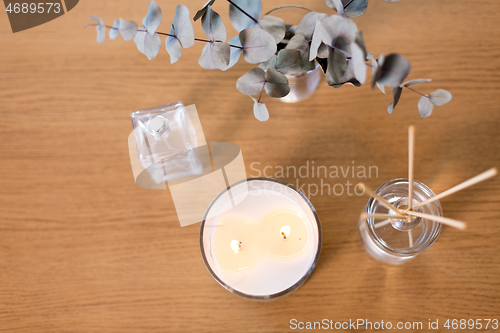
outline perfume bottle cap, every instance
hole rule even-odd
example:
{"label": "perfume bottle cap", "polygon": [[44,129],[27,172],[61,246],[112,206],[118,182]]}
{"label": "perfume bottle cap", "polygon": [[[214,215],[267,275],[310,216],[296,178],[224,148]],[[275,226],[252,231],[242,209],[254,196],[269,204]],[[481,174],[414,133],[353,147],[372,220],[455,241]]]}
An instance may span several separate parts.
{"label": "perfume bottle cap", "polygon": [[147,125],[149,131],[153,136],[158,137],[166,133],[169,127],[169,124],[167,119],[160,115],[150,118]]}

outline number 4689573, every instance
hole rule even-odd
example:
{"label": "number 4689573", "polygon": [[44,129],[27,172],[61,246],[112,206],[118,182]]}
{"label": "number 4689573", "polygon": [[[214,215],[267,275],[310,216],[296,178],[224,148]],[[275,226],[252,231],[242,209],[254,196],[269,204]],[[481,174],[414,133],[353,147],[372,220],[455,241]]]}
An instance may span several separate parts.
{"label": "number 4689573", "polygon": [[9,3],[5,10],[9,13],[16,13],[14,14],[22,13],[26,14],[31,12],[32,14],[37,13],[41,14],[44,13],[56,13],[56,14],[61,12],[61,3],[37,3],[39,4],[33,3]]}

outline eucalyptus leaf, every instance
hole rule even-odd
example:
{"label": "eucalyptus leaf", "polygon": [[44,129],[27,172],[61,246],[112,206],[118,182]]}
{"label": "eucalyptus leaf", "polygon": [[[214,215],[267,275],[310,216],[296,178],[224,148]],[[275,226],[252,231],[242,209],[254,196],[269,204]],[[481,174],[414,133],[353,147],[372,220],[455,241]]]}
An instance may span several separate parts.
{"label": "eucalyptus leaf", "polygon": [[320,37],[323,43],[333,48],[336,48],[348,53],[351,51],[348,48],[351,42],[355,41],[356,36],[356,32],[358,31],[357,27],[353,21],[338,15],[334,15],[326,19],[321,22],[323,29],[316,28],[315,33],[320,33]]}
{"label": "eucalyptus leaf", "polygon": [[209,37],[212,42],[219,41],[226,42],[226,29],[224,24],[219,14],[212,10],[211,6],[208,6],[206,11],[202,18],[202,27],[207,36]]}
{"label": "eucalyptus leaf", "polygon": [[344,54],[339,51],[340,50],[330,48],[329,52],[327,72],[326,73],[326,79],[329,85],[332,86],[336,84],[342,83],[342,78],[346,72],[347,66],[347,61]]}
{"label": "eucalyptus leaf", "polygon": [[354,72],[354,75],[356,79],[360,84],[364,84],[364,83],[366,79],[366,74],[365,55],[363,52],[363,50],[359,47],[357,43],[353,42],[351,45],[351,60]]}
{"label": "eucalyptus leaf", "polygon": [[109,33],[109,37],[112,41],[113,40],[119,37],[119,20],[114,20],[113,26],[110,30]]}
{"label": "eucalyptus leaf", "polygon": [[400,87],[396,87],[394,88],[393,89],[393,98],[394,98],[393,102],[390,103],[387,109],[388,113],[391,114],[398,103],[402,92],[402,88]]}
{"label": "eucalyptus leaf", "polygon": [[97,22],[96,30],[97,32],[97,42],[98,44],[102,43],[105,39],[106,35],[106,28],[102,19],[96,16],[92,15],[90,17],[93,21]]}
{"label": "eucalyptus leaf", "polygon": [[[231,1],[241,9],[239,9],[232,4],[230,4],[229,12],[229,16],[232,24],[235,29],[239,32],[245,29],[252,27],[258,26],[258,23],[256,23],[259,19],[260,15],[262,11],[262,4],[261,0],[233,0]],[[253,18],[253,20],[243,13],[241,10],[243,10]]]}
{"label": "eucalyptus leaf", "polygon": [[418,104],[419,116],[422,117],[427,117],[431,115],[433,110],[433,104],[432,104],[427,96],[422,96],[419,101]]}
{"label": "eucalyptus leaf", "polygon": [[411,80],[404,82],[399,86],[402,87],[407,87],[412,85],[419,84],[427,82],[431,82],[433,80],[431,79],[414,79],[416,80]]}
{"label": "eucalyptus leaf", "polygon": [[135,36],[138,30],[137,24],[135,22],[124,20],[120,18],[119,25],[119,31],[125,41],[129,41],[133,39]]}
{"label": "eucalyptus leaf", "polygon": [[264,30],[260,28],[255,27],[245,29],[240,32],[239,37],[241,44],[243,48],[243,55],[245,60],[249,63],[254,64],[263,62],[268,60],[276,53],[277,47],[275,42],[274,37]]}
{"label": "eucalyptus leaf", "polygon": [[325,19],[328,18],[328,14],[314,12],[310,12],[304,16],[299,24],[296,29],[295,33],[298,34],[303,35],[306,40],[311,40],[315,30],[317,22],[320,21],[320,22]]}
{"label": "eucalyptus leaf", "polygon": [[265,104],[257,101],[256,99],[251,96],[250,96],[254,102],[253,110],[255,118],[260,121],[267,121],[269,118],[269,113],[267,108]]}
{"label": "eucalyptus leaf", "polygon": [[[372,65],[372,76],[375,78],[377,70],[378,70],[379,66],[378,60],[373,58],[371,59]],[[384,94],[386,94],[384,85],[378,82],[376,84],[380,91]],[[379,59],[383,57],[383,55],[379,58]]]}
{"label": "eucalyptus leaf", "polygon": [[161,47],[161,39],[157,33],[151,34],[146,31],[138,31],[134,38],[134,42],[135,42],[139,51],[145,55],[146,55],[149,60],[153,60],[157,55]]}
{"label": "eucalyptus leaf", "polygon": [[374,55],[374,54],[368,51],[367,52],[366,60],[368,61],[373,59]]}
{"label": "eucalyptus leaf", "polygon": [[[368,59],[368,53],[369,52],[367,52],[363,37],[362,31],[357,31],[355,36],[355,43],[362,49],[364,56],[365,60],[369,60],[372,58]],[[373,53],[372,56],[373,58]]]}
{"label": "eucalyptus leaf", "polygon": [[439,89],[429,94],[429,99],[432,104],[436,106],[441,106],[445,104],[446,104],[452,100],[452,96],[450,92],[447,91],[442,89]]}
{"label": "eucalyptus leaf", "polygon": [[290,40],[296,33],[297,26],[295,25],[290,25],[286,24],[285,27],[285,35],[284,39],[286,40]]}
{"label": "eucalyptus leaf", "polygon": [[181,58],[182,54],[182,47],[178,39],[174,37],[173,37],[168,36],[166,40],[166,49],[168,53],[170,56],[171,64],[175,63],[176,62]]}
{"label": "eucalyptus leaf", "polygon": [[149,34],[154,34],[158,28],[162,20],[162,13],[160,8],[155,1],[150,1],[149,6],[147,14],[144,18],[142,22],[143,25],[146,29]]}
{"label": "eucalyptus leaf", "polygon": [[259,21],[260,26],[274,37],[275,43],[279,43],[283,40],[285,36],[286,28],[284,20],[280,18],[269,15],[264,15]]}
{"label": "eucalyptus leaf", "polygon": [[318,49],[317,54],[317,58],[324,58],[322,59],[328,58],[328,52],[329,46],[325,45],[327,44],[322,43]]}
{"label": "eucalyptus leaf", "polygon": [[341,0],[326,0],[326,4],[331,8],[337,11],[339,15],[341,15],[345,16],[344,7],[344,6]]}
{"label": "eucalyptus leaf", "polygon": [[241,77],[237,80],[236,85],[237,89],[241,92],[248,95],[253,95],[260,94],[264,88],[264,84],[266,83],[265,74],[264,70],[258,67],[255,67]]}
{"label": "eucalyptus leaf", "polygon": [[223,70],[227,68],[230,62],[230,58],[231,48],[228,43],[216,42],[210,42],[212,43],[207,43],[203,49],[202,54],[198,62],[201,67],[207,69],[219,69]]}
{"label": "eucalyptus leaf", "polygon": [[277,60],[277,56],[275,55],[268,60],[259,64],[258,67],[264,70],[266,72],[269,67],[275,67],[276,65]]}
{"label": "eucalyptus leaf", "polygon": [[265,78],[266,82],[264,86],[267,94],[271,97],[278,98],[285,97],[290,91],[290,87],[286,76],[279,72],[274,68],[270,67],[265,74]]}
{"label": "eucalyptus leaf", "polygon": [[390,54],[384,58],[382,64],[379,63],[379,67],[374,78],[372,82],[372,88],[376,82],[380,83],[386,86],[393,87],[399,86],[408,75],[410,71],[411,67],[408,61],[402,56],[398,54]]}
{"label": "eucalyptus leaf", "polygon": [[276,58],[276,62],[273,67],[278,71],[283,74],[287,75],[294,74],[298,74],[302,72],[303,66],[303,61],[299,50],[282,49],[278,54]]}
{"label": "eucalyptus leaf", "polygon": [[303,66],[302,71],[308,71],[314,69],[315,67],[314,61],[310,61],[310,49],[309,44],[303,35],[297,34],[291,38],[288,44],[287,43],[286,49],[294,50],[298,50],[301,54],[303,62]]}
{"label": "eucalyptus leaf", "polygon": [[194,30],[190,20],[190,15],[189,11],[187,7],[183,5],[179,5],[176,7],[176,11],[170,31],[170,36],[167,37],[166,42],[166,49],[170,56],[172,64],[179,60],[182,54],[182,47],[188,48],[194,45]]}
{"label": "eucalyptus leaf", "polygon": [[211,6],[214,4],[215,0],[210,0],[199,10],[198,10],[193,19],[193,21],[197,21],[199,19],[204,15],[207,10],[208,5],[209,6]]}
{"label": "eucalyptus leaf", "polygon": [[334,84],[330,84],[335,88],[339,88],[345,84],[348,84],[353,85],[357,87],[361,86],[360,82],[355,78],[353,62],[349,60],[347,62],[347,67],[344,74],[340,80],[339,79],[340,82]]}
{"label": "eucalyptus leaf", "polygon": [[309,59],[307,59],[311,61],[314,60],[318,55],[319,49],[321,45],[327,45],[323,43],[323,37],[327,38],[327,33],[321,21],[316,21],[315,24],[314,33],[313,33],[311,42],[309,48]]}
{"label": "eucalyptus leaf", "polygon": [[[344,12],[348,17],[353,18],[357,17],[361,15],[365,12],[368,5],[368,0],[340,0],[342,1],[343,9]],[[337,6],[334,5],[332,0],[326,0],[327,5],[333,9],[337,10],[340,14],[341,14],[337,9]]]}
{"label": "eucalyptus leaf", "polygon": [[222,70],[227,70],[235,65],[239,60],[240,56],[243,51],[241,47],[241,43],[238,35],[233,37],[228,41],[229,46],[230,45],[237,46],[239,47],[230,47],[230,61],[228,66],[224,69]]}

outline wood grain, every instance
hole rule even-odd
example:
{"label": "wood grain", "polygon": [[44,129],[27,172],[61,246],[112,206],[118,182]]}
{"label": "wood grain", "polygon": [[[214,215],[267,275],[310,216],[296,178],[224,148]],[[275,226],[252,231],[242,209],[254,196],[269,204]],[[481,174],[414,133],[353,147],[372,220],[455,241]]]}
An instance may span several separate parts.
{"label": "wood grain", "polygon": [[[491,167],[500,165],[500,43],[500,1],[403,1],[393,4],[371,0],[366,14],[354,20],[363,32],[368,49],[376,54],[398,52],[406,56],[413,66],[409,79],[432,78],[433,82],[420,86],[425,94],[441,87],[453,93],[452,103],[436,108],[431,118],[419,119],[416,107],[418,96],[406,90],[392,116],[385,112],[391,98],[366,86],[332,89],[324,81],[311,99],[290,105],[266,99],[272,117],[265,124],[254,120],[250,99],[237,91],[234,82],[252,66],[243,62],[228,72],[202,70],[197,63],[203,44],[184,50],[183,58],[172,66],[164,48],[156,60],[148,61],[131,42],[109,41],[97,46],[94,28],[83,28],[92,13],[110,23],[118,16],[140,22],[147,9],[147,0],[98,1],[85,0],[60,18],[33,29],[12,35],[5,11],[0,18],[0,332],[290,332],[289,320],[318,321],[326,318],[337,321],[361,318],[373,321],[423,321],[452,318],[500,318],[500,178],[496,178],[441,200],[446,216],[469,222],[466,233],[445,227],[437,242],[419,257],[402,267],[389,267],[371,259],[363,249],[357,233],[357,219],[367,197],[323,195],[311,197],[321,219],[324,233],[323,249],[318,266],[308,281],[293,295],[282,301],[261,304],[240,299],[221,288],[204,267],[199,248],[199,224],[180,228],[169,191],[146,191],[134,185],[128,154],[127,137],[131,130],[129,115],[132,111],[180,100],[187,105],[196,104],[207,140],[233,142],[241,146],[249,177],[258,173],[249,166],[260,161],[259,171],[266,166],[302,166],[308,161],[327,166],[378,166],[378,178],[362,180],[373,188],[392,178],[407,176],[407,126],[416,124],[415,178],[440,192]],[[168,31],[177,1],[160,1],[165,16],[160,30]],[[294,0],[294,4],[302,5],[317,11],[330,12],[323,1]],[[225,21],[231,38],[235,33],[228,21],[227,4],[221,1],[214,5]],[[359,182],[357,178],[325,179],[330,185]],[[264,1],[264,11],[290,2],[286,0]],[[185,1],[192,14],[206,1]],[[300,179],[301,183],[319,184],[319,179]],[[197,37],[204,35],[199,24],[194,24]],[[282,179],[295,184],[296,179],[289,177]]]}

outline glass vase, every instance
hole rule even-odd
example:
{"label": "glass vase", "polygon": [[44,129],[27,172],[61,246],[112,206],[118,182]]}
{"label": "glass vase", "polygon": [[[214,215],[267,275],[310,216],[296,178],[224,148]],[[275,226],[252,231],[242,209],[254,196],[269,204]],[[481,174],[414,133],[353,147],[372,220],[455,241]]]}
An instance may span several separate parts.
{"label": "glass vase", "polygon": [[294,75],[287,75],[288,83],[289,81],[290,90],[289,94],[284,97],[280,98],[281,101],[287,103],[293,103],[301,101],[311,96],[318,87],[321,80],[322,75],[322,71],[318,63],[315,68],[306,72],[300,74]]}

